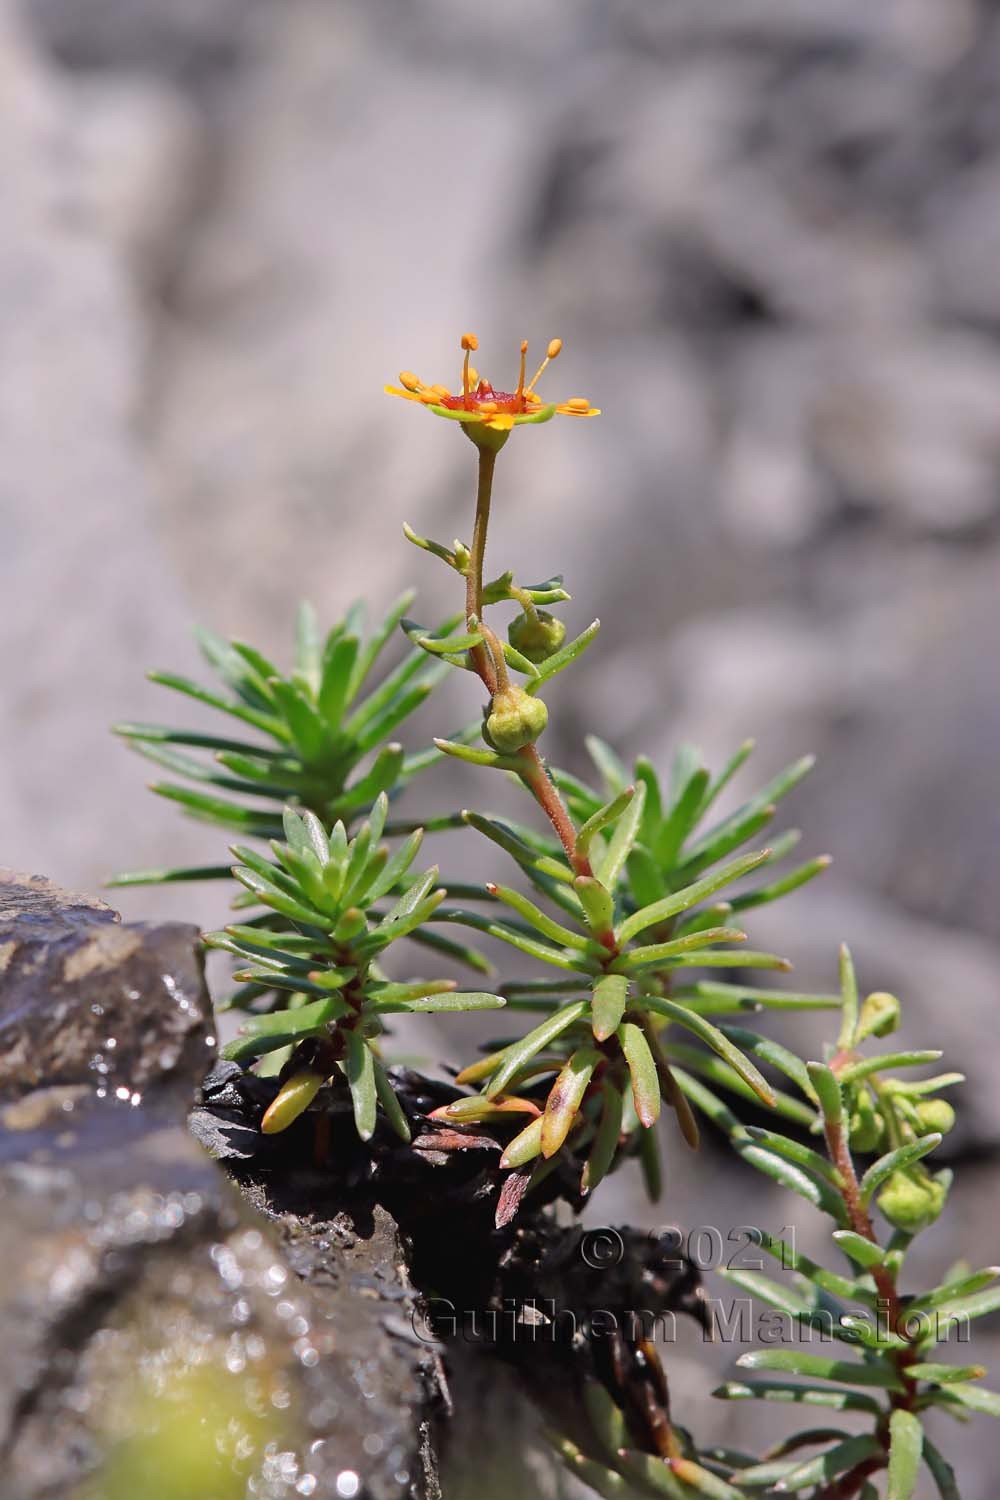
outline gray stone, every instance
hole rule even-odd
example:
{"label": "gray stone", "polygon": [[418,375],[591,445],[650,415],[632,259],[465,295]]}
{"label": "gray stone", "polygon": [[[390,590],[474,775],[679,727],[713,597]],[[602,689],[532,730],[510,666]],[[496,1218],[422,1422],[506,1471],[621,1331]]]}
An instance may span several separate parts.
{"label": "gray stone", "polygon": [[431,1347],[400,1334],[414,1325],[415,1307],[396,1224],[381,1207],[331,1200],[328,1178],[294,1214],[274,1202],[266,1184],[250,1183],[241,1195],[186,1130],[186,1115],[211,1055],[210,1015],[193,929],[173,924],[123,924],[105,904],[64,894],[44,879],[7,876],[0,884],[0,1054],[3,1058],[0,1164],[0,1251],[6,1270],[0,1316],[0,1435],[9,1500],[55,1500],[71,1491],[104,1499],[130,1494],[157,1467],[163,1495],[211,1492],[235,1500],[252,1480],[258,1496],[343,1496],[355,1480],[375,1500],[435,1495],[428,1424],[435,1377]]}

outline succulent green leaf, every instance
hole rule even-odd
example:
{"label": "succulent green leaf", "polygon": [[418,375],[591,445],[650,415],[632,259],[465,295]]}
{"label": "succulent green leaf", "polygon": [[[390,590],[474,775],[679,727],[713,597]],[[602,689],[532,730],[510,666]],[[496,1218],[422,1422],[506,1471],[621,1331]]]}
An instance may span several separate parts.
{"label": "succulent green leaf", "polygon": [[616,962],[616,970],[623,972],[631,972],[644,967],[669,967],[674,960],[724,942],[737,942],[745,940],[746,936],[740,929],[724,927],[702,929],[658,944],[642,945],[623,954]]}
{"label": "succulent green leaf", "polygon": [[377,1114],[377,1094],[373,1053],[363,1038],[355,1030],[343,1031],[345,1046],[344,1067],[351,1095],[357,1132],[363,1141],[370,1139],[375,1129]]}
{"label": "succulent green leaf", "polygon": [[836,1410],[862,1411],[874,1416],[880,1416],[883,1410],[877,1400],[861,1392],[769,1379],[741,1382],[727,1382],[712,1393],[716,1398],[726,1400],[756,1399],[821,1407]]}
{"label": "succulent green leaf", "polygon": [[855,1263],[867,1269],[884,1264],[885,1252],[881,1246],[852,1230],[835,1230],[832,1235],[833,1240]]}
{"label": "succulent green leaf", "polygon": [[977,1385],[959,1382],[954,1384],[949,1384],[940,1392],[940,1403],[951,1405],[956,1403],[971,1410],[996,1417],[1000,1417],[1000,1394],[985,1389]]}
{"label": "succulent green leaf", "polygon": [[377,1059],[373,1058],[374,1079],[377,1098],[392,1129],[405,1142],[410,1142],[412,1134],[409,1124],[389,1077],[382,1065]]}
{"label": "succulent green leaf", "polygon": [[486,934],[493,936],[525,953],[550,965],[571,972],[594,973],[598,972],[598,961],[577,950],[570,956],[556,949],[509,924],[458,908],[443,907],[435,913],[435,921],[452,922],[472,927]]}
{"label": "succulent green leaf", "polygon": [[932,1132],[910,1143],[906,1144],[879,1158],[863,1175],[860,1183],[861,1201],[867,1205],[874,1194],[895,1171],[905,1168],[933,1151],[943,1138],[939,1133]]}
{"label": "succulent green leaf", "polygon": [[646,1193],[650,1202],[656,1204],[660,1199],[663,1188],[663,1172],[656,1129],[642,1129],[639,1133],[639,1161]]}
{"label": "succulent green leaf", "polygon": [[504,1049],[502,1061],[490,1080],[485,1092],[488,1098],[492,1098],[502,1091],[518,1069],[544,1049],[552,1041],[585,1016],[589,1008],[589,1000],[580,1000],[559,1010],[540,1024],[519,1041]]}
{"label": "succulent green leaf", "polygon": [[288,730],[280,718],[273,713],[260,710],[224,698],[190,679],[177,674],[159,671],[150,671],[147,675],[149,680],[178,692],[216,710],[247,723],[280,741],[289,739]]}
{"label": "succulent green leaf", "polygon": [[409,934],[409,940],[459,962],[476,972],[485,975],[490,975],[494,968],[484,956],[471,947],[424,928],[415,930]]}
{"label": "succulent green leaf", "polygon": [[625,787],[587,819],[580,828],[577,835],[577,847],[581,856],[588,857],[592,840],[605,829],[614,824],[632,801],[635,794],[635,787],[630,785]]}
{"label": "succulent green leaf", "polygon": [[[868,1459],[881,1454],[881,1447],[876,1437],[865,1435],[850,1437],[819,1455],[804,1462],[760,1465],[740,1473],[740,1484],[746,1487],[769,1487],[773,1484],[783,1492],[791,1493],[817,1485],[823,1485]],[[773,1472],[780,1468],[782,1473]]]}
{"label": "succulent green leaf", "polygon": [[594,875],[610,893],[615,891],[619,876],[635,843],[642,818],[646,787],[640,783],[622,815],[618,820],[613,834],[602,857],[595,862]]}
{"label": "succulent green leaf", "polygon": [[630,1500],[634,1493],[627,1481],[622,1475],[606,1468],[601,1464],[587,1457],[579,1447],[568,1438],[543,1428],[543,1434],[573,1474],[604,1500]]}
{"label": "succulent green leaf", "polygon": [[470,764],[497,769],[520,772],[524,769],[524,763],[518,760],[515,755],[502,755],[487,749],[481,749],[436,737],[433,743],[443,754]]}
{"label": "succulent green leaf", "polygon": [[660,1114],[661,1098],[659,1079],[655,1062],[646,1037],[641,1027],[631,1022],[625,1022],[617,1029],[617,1035],[629,1069],[635,1110],[641,1124],[647,1129],[654,1125]]}
{"label": "succulent green leaf", "polygon": [[[822,855],[804,863],[780,878],[764,886],[733,898],[732,907],[734,911],[743,911],[773,902],[799,889],[827,869],[832,862],[830,856]],[[772,845],[771,862],[775,858],[774,849]]]}
{"label": "succulent green leaf", "polygon": [[577,876],[573,883],[573,890],[584,912],[592,931],[597,935],[608,934],[612,931],[614,916],[614,902],[611,895],[601,882],[595,878],[586,876]]}
{"label": "succulent green leaf", "polygon": [[769,990],[712,980],[702,980],[675,990],[675,997],[696,1008],[702,1014],[727,1014],[750,1010],[770,1009],[777,1010],[814,1010],[839,1008],[839,998],[831,995],[815,995]]}
{"label": "succulent green leaf", "polygon": [[406,998],[376,999],[370,1008],[379,1014],[396,1013],[443,1013],[501,1009],[506,1003],[502,996],[486,992],[466,992],[454,990]]}
{"label": "succulent green leaf", "polygon": [[243,1061],[322,1030],[327,1023],[347,1013],[348,1007],[339,997],[332,996],[292,1009],[249,1018],[241,1028],[242,1034],[222,1048],[222,1055],[230,1060]]}
{"label": "succulent green leaf", "polygon": [[521,1167],[541,1154],[541,1136],[543,1117],[539,1115],[529,1123],[506,1147],[500,1159],[499,1166],[504,1169]]}
{"label": "succulent green leaf", "polygon": [[651,927],[687,910],[731,882],[740,878],[766,860],[769,851],[765,850],[737,858],[700,880],[636,912],[622,923],[618,932],[619,942],[624,943]]}
{"label": "succulent green leaf", "polygon": [[542,1155],[549,1159],[561,1148],[573,1124],[595,1069],[602,1060],[602,1054],[592,1047],[584,1045],[573,1052],[554,1082],[548,1096],[542,1119],[541,1142]]}
{"label": "succulent green leaf", "polygon": [[609,1171],[618,1147],[622,1128],[623,1108],[622,1096],[616,1087],[607,1083],[603,1089],[601,1114],[591,1151],[584,1166],[581,1181],[581,1191],[585,1194],[592,1192]]}
{"label": "succulent green leaf", "polygon": [[670,868],[674,866],[683,845],[697,821],[701,804],[710,782],[709,772],[703,767],[695,766],[676,795],[656,836],[653,851],[661,866]]}
{"label": "succulent green leaf", "polygon": [[423,830],[417,828],[391,857],[365,894],[366,902],[372,904],[391,892],[412,865],[423,839]]}
{"label": "succulent green leaf", "polygon": [[542,662],[538,668],[538,676],[526,683],[525,690],[530,694],[534,694],[552,677],[563,670],[579,657],[595,638],[600,627],[600,620],[595,620],[578,636]]}
{"label": "succulent green leaf", "polygon": [[958,1382],[964,1383],[980,1379],[987,1373],[985,1367],[981,1365],[958,1366],[933,1362],[918,1362],[907,1365],[907,1373],[911,1378],[939,1385],[946,1385]]}
{"label": "succulent green leaf", "polygon": [[[436,678],[426,671],[423,679],[406,693],[390,701],[384,710],[369,719],[357,735],[356,743],[359,751],[365,752],[387,739],[391,732],[424,701],[432,690]],[[447,666],[442,666],[432,671],[447,672]],[[362,709],[367,705],[361,704]]]}
{"label": "succulent green leaf", "polygon": [[826,1157],[800,1142],[770,1130],[747,1125],[746,1132],[754,1142],[828,1181],[835,1189],[840,1190],[842,1185],[839,1173]]}
{"label": "succulent green leaf", "polygon": [[626,767],[614,750],[605,742],[595,735],[590,734],[585,737],[585,745],[589,754],[605,783],[608,792],[614,795],[624,790],[627,786],[630,780]]}
{"label": "succulent green leaf", "polygon": [[897,1408],[892,1414],[889,1421],[890,1443],[887,1482],[887,1500],[911,1500],[915,1490],[922,1458],[923,1430],[920,1420],[915,1414],[902,1408]]}
{"label": "succulent green leaf", "polygon": [[806,1064],[808,1074],[824,1117],[830,1124],[839,1124],[843,1118],[843,1099],[841,1083],[829,1067],[822,1063],[811,1061]]}
{"label": "succulent green leaf", "polygon": [[774,1095],[770,1085],[751,1061],[716,1027],[704,1018],[695,1014],[682,1005],[661,996],[642,996],[642,1002],[646,1007],[689,1030],[727,1062],[734,1070],[754,1091],[764,1104],[773,1105]]}
{"label": "succulent green leaf", "polygon": [[843,1084],[858,1082],[874,1073],[900,1067],[922,1066],[939,1060],[942,1055],[941,1050],[911,1050],[887,1054],[877,1057],[866,1058],[843,1069],[839,1076]]}
{"label": "succulent green leaf", "polygon": [[899,1392],[904,1388],[896,1371],[883,1364],[864,1363],[833,1358],[814,1354],[804,1350],[787,1348],[768,1348],[750,1350],[738,1358],[737,1365],[748,1369],[787,1372],[807,1378],[826,1380],[848,1386],[875,1387]]}
{"label": "succulent green leaf", "polygon": [[163,884],[212,879],[230,878],[232,873],[230,865],[221,865],[150,869],[142,871],[124,872],[107,879],[103,885],[112,888],[139,885]]}
{"label": "succulent green leaf", "polygon": [[606,974],[596,982],[592,995],[592,1027],[595,1038],[602,1042],[607,1040],[614,1034],[622,1020],[627,999],[628,981],[625,975]]}
{"label": "succulent green leaf", "polygon": [[724,1279],[770,1305],[786,1313],[793,1319],[808,1319],[813,1310],[813,1303],[789,1285],[780,1283],[773,1278],[757,1271],[727,1268],[723,1267],[718,1272]]}
{"label": "succulent green leaf", "polygon": [[795,1083],[806,1097],[815,1103],[816,1096],[805,1064],[788,1049],[769,1038],[743,1028],[727,1024],[718,1027],[725,1037],[747,1053],[774,1067]]}
{"label": "succulent green leaf", "polygon": [[941,1500],[961,1500],[954,1471],[952,1467],[944,1458],[925,1433],[923,1443],[923,1460],[931,1474],[937,1488]]}
{"label": "succulent green leaf", "polygon": [[489,893],[516,912],[537,931],[552,942],[567,948],[573,948],[600,958],[604,950],[591,938],[555,922],[524,896],[510,888],[492,883],[488,887]]}
{"label": "succulent green leaf", "polygon": [[311,692],[316,693],[319,685],[322,646],[318,619],[314,607],[307,602],[302,602],[297,612],[295,632],[295,666],[297,675],[310,686]]}

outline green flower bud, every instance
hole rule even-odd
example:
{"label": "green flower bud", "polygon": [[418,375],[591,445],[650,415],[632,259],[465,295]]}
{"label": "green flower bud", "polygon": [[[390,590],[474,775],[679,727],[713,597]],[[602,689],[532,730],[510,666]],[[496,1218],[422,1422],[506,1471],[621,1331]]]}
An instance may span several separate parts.
{"label": "green flower bud", "polygon": [[560,648],[566,636],[566,625],[546,610],[537,610],[535,619],[526,613],[519,614],[508,626],[508,638],[511,645],[532,663],[538,664],[544,661]]}
{"label": "green flower bud", "polygon": [[517,685],[498,690],[493,697],[490,711],[484,727],[484,739],[498,753],[509,754],[535,742],[547,726],[548,713],[544,702],[531,696]]}
{"label": "green flower bud", "polygon": [[850,1117],[850,1144],[853,1149],[862,1152],[873,1152],[879,1149],[885,1127],[884,1119],[880,1113],[876,1111],[869,1091],[864,1087],[859,1092],[855,1107]]}
{"label": "green flower bud", "polygon": [[955,1111],[949,1102],[939,1097],[915,1102],[914,1110],[921,1134],[936,1132],[946,1134],[955,1126]]}
{"label": "green flower bud", "polygon": [[898,1028],[900,1017],[900,1003],[896,997],[885,992],[874,992],[867,997],[861,1007],[855,1039],[855,1044],[868,1036],[884,1037]]}
{"label": "green flower bud", "polygon": [[930,1175],[920,1163],[910,1168],[893,1173],[878,1195],[878,1207],[893,1226],[912,1235],[934,1222],[942,1210],[946,1195],[945,1184]]}

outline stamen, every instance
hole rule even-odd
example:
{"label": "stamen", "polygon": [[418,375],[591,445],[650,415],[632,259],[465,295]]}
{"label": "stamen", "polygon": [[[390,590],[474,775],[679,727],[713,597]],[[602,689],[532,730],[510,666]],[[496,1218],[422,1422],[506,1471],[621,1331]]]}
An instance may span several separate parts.
{"label": "stamen", "polygon": [[557,358],[562,348],[562,340],[557,338],[551,340],[547,348],[546,355],[528,386],[526,391],[531,392],[540,377],[550,362]]}
{"label": "stamen", "polygon": [[407,371],[402,371],[399,375],[400,384],[407,390],[411,392],[417,392],[421,387],[421,383],[414,373]]}
{"label": "stamen", "polygon": [[524,391],[526,368],[526,357],[529,343],[525,339],[520,346],[520,363],[518,383],[515,395],[519,410],[524,411]]}
{"label": "stamen", "polygon": [[474,373],[470,373],[470,351],[478,349],[478,339],[473,333],[466,333],[461,336],[461,348],[465,351],[463,365],[463,403],[465,410],[470,410],[470,388],[475,378]]}
{"label": "stamen", "polygon": [[571,411],[580,412],[588,412],[590,409],[590,404],[588,398],[573,397],[566,404]]}

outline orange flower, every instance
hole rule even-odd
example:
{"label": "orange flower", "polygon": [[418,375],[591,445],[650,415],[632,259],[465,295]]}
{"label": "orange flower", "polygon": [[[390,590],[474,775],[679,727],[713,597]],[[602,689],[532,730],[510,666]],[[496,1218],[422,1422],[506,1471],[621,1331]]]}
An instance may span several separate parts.
{"label": "orange flower", "polygon": [[480,447],[496,451],[503,445],[514,426],[549,421],[556,413],[579,418],[599,415],[586,398],[576,397],[560,404],[545,405],[533,390],[545,368],[561,351],[562,341],[554,338],[548,345],[546,355],[530,382],[525,383],[527,340],[521,343],[519,380],[515,392],[497,391],[470,366],[470,354],[479,347],[475,334],[467,333],[460,339],[464,355],[461,392],[454,394],[442,384],[425,385],[411,371],[400,372],[400,389],[386,385],[385,392],[422,404],[437,415],[460,422],[468,436]]}

